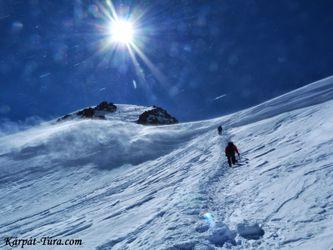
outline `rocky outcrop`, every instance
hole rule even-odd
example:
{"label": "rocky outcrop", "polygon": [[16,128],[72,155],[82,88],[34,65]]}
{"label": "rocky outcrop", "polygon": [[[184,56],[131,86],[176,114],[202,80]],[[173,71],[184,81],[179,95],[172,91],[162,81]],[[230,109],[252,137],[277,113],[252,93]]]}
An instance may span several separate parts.
{"label": "rocky outcrop", "polygon": [[[58,119],[57,122],[66,121],[76,119],[101,119],[106,120],[106,115],[111,114],[117,111],[117,106],[111,103],[104,101],[94,107],[89,107],[66,115]],[[138,119],[135,121],[139,124],[148,125],[165,125],[178,123],[177,119],[169,114],[167,111],[159,107],[153,106],[152,109],[146,111],[140,114],[140,111],[130,115],[135,116],[130,120]],[[143,106],[141,110],[146,110]],[[117,117],[120,115],[121,116],[120,112]],[[108,118],[112,119],[111,117]]]}
{"label": "rocky outcrop", "polygon": [[151,110],[146,111],[140,115],[138,121],[137,119],[137,123],[145,125],[162,125],[173,124],[178,123],[177,119],[169,114],[167,111],[159,107],[153,106],[155,107]]}
{"label": "rocky outcrop", "polygon": [[90,107],[85,109],[84,109],[76,113],[79,116],[83,118],[92,118],[94,117],[95,109]]}
{"label": "rocky outcrop", "polygon": [[95,107],[95,110],[101,111],[114,112],[117,110],[117,106],[112,103],[109,103],[105,101],[102,102],[98,105]]}
{"label": "rocky outcrop", "polygon": [[112,103],[109,103],[105,101],[103,101],[95,107],[94,108],[88,107],[90,108],[86,108],[75,113],[65,115],[57,120],[58,122],[61,121],[70,120],[74,118],[78,118],[97,119],[106,119],[105,116],[106,113],[111,113],[116,111],[117,110],[117,106]]}

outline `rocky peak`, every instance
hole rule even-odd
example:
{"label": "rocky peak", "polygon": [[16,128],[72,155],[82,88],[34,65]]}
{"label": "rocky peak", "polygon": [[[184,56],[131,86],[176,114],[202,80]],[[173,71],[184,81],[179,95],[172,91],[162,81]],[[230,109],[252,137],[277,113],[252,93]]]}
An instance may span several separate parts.
{"label": "rocky peak", "polygon": [[70,120],[76,118],[80,118],[99,119],[105,119],[105,114],[109,112],[110,113],[114,112],[117,110],[117,106],[112,103],[109,103],[105,101],[102,102],[93,108],[91,107],[83,109],[75,113],[65,115],[57,120],[58,122],[61,121]]}
{"label": "rocky peak", "polygon": [[139,117],[137,121],[137,123],[145,125],[162,125],[173,124],[178,123],[177,119],[169,114],[167,111],[159,107],[155,106],[153,106],[153,109],[143,112]]}

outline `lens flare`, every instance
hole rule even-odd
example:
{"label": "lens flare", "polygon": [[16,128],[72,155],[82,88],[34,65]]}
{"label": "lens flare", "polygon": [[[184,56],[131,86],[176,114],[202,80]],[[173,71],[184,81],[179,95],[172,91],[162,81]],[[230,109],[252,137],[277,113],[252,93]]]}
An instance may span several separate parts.
{"label": "lens flare", "polygon": [[[143,9],[137,5],[130,8],[123,5],[116,7],[111,0],[106,0],[100,3],[96,8],[91,8],[96,16],[100,16],[101,22],[95,26],[100,30],[102,37],[99,41],[99,50],[96,52],[103,57],[100,63],[111,65],[116,68],[121,72],[125,72],[129,65],[129,58],[135,71],[137,78],[137,88],[143,88],[151,97],[151,83],[152,81],[146,77],[146,70],[149,70],[152,74],[147,74],[154,76],[163,87],[167,88],[169,84],[167,79],[164,75],[144,52],[145,46],[154,33],[154,26],[146,17],[147,10]],[[100,13],[97,15],[96,12]]]}
{"label": "lens flare", "polygon": [[207,212],[203,214],[203,216],[205,220],[210,226],[210,227],[214,227],[215,226],[215,222],[214,218],[212,214],[208,212]]}

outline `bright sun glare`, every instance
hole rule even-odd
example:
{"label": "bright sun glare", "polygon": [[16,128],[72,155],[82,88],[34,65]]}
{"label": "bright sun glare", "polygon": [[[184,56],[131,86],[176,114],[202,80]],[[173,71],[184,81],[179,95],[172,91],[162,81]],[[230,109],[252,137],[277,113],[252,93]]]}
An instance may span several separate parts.
{"label": "bright sun glare", "polygon": [[117,20],[119,21],[115,21],[111,22],[110,26],[110,30],[111,40],[118,43],[125,44],[129,44],[133,42],[134,32],[134,28],[132,23],[128,21],[122,20]]}
{"label": "bright sun glare", "polygon": [[[144,20],[146,11],[139,8],[128,9],[123,6],[117,8],[122,15],[118,15],[116,7],[113,4],[111,0],[104,0],[99,6],[101,16],[104,21],[102,26],[96,26],[101,29],[103,36],[100,44],[101,48],[99,52],[105,55],[103,62],[107,60],[112,60],[112,64],[121,66],[129,62],[124,55],[120,56],[119,53],[123,53],[127,51],[128,55],[131,60],[138,78],[138,82],[143,84],[147,82],[145,71],[141,64],[142,63],[146,65],[146,66],[160,83],[166,84],[167,80],[163,73],[159,70],[144,52],[144,45],[148,38],[147,32],[152,32],[152,25],[146,20]],[[143,23],[148,26],[143,29]]]}

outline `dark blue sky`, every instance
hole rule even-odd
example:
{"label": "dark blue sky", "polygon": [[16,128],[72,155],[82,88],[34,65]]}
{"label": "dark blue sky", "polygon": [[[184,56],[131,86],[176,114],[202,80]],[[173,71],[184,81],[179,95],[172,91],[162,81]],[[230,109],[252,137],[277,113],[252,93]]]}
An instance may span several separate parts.
{"label": "dark blue sky", "polygon": [[[8,118],[12,120],[23,120],[30,116],[39,116],[46,119],[62,115],[85,106],[94,105],[103,100],[110,102],[162,106],[182,121],[208,118],[232,112],[261,102],[306,84],[333,74],[333,0],[281,0],[277,1],[257,0],[182,1],[178,0],[144,1],[113,1],[117,11],[127,14],[137,11],[145,12],[138,24],[140,28],[140,48],[167,79],[161,83],[145,63],[138,56],[138,62],[145,77],[144,81],[139,78],[126,49],[114,52],[111,48],[101,50],[101,41],[105,41],[105,35],[101,28],[106,25],[105,16],[102,12],[101,1],[0,0],[0,118]],[[226,96],[217,100],[213,99],[222,95]],[[133,80],[138,87],[134,87]]]}

